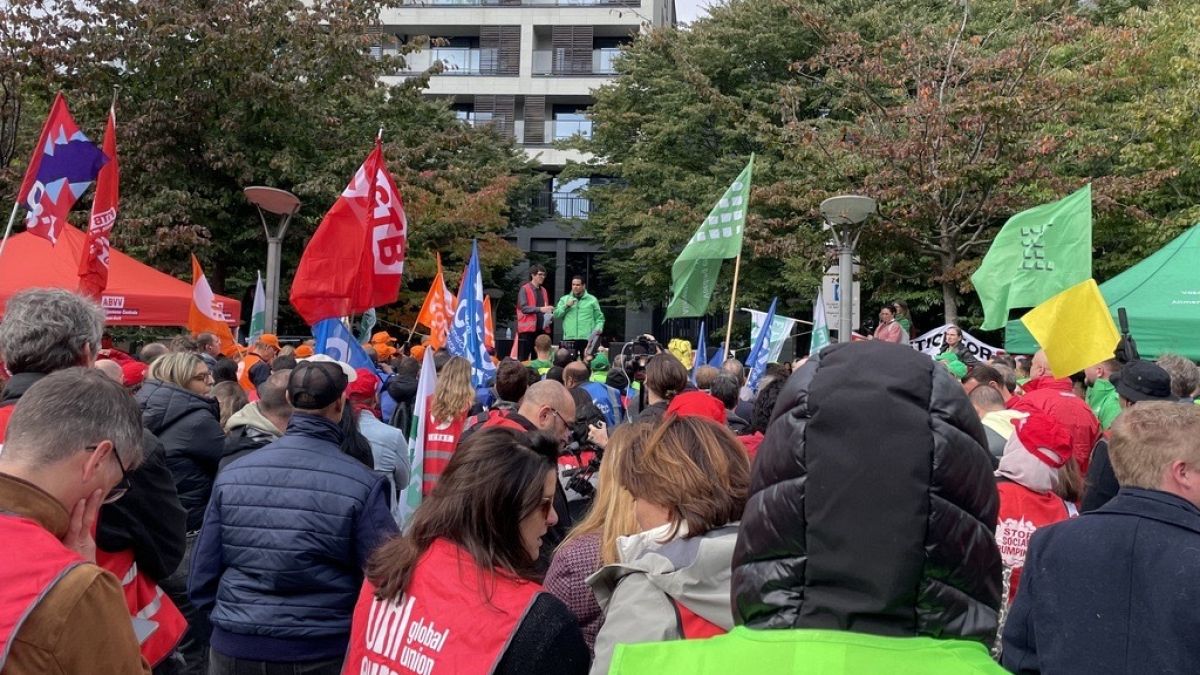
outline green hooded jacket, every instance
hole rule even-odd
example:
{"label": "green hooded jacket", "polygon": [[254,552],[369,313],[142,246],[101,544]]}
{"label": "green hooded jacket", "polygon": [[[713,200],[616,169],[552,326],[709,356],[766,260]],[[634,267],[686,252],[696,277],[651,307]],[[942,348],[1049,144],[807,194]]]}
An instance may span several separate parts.
{"label": "green hooded jacket", "polygon": [[[553,312],[554,318],[562,328],[563,333],[562,340],[587,340],[595,333],[602,332],[604,325],[604,317],[597,298],[589,293],[585,292],[579,299],[569,293],[560,298]],[[578,300],[574,305],[567,305],[571,299]]]}
{"label": "green hooded jacket", "polygon": [[845,631],[802,629],[778,630],[753,630],[740,626],[727,634],[708,639],[619,645],[611,662],[610,675],[719,675],[748,672],[764,675],[802,674],[841,675],[879,674],[898,675],[1000,675],[1007,672],[993,660],[983,644],[971,641],[925,637],[887,637]]}
{"label": "green hooded jacket", "polygon": [[1103,429],[1107,430],[1121,411],[1119,397],[1114,386],[1108,379],[1098,379],[1087,389],[1086,402],[1097,417]]}

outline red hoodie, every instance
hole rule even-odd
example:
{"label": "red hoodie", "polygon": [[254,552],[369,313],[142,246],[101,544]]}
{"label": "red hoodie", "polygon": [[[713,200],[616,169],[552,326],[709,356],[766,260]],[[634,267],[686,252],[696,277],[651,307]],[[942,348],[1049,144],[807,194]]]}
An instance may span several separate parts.
{"label": "red hoodie", "polygon": [[1101,433],[1100,423],[1086,402],[1075,395],[1069,378],[1056,379],[1050,376],[1044,376],[1029,381],[1024,386],[1025,395],[1011,398],[1007,405],[1009,409],[1021,411],[1041,411],[1049,414],[1062,424],[1071,436],[1072,453],[1082,474],[1086,475],[1092,450]]}

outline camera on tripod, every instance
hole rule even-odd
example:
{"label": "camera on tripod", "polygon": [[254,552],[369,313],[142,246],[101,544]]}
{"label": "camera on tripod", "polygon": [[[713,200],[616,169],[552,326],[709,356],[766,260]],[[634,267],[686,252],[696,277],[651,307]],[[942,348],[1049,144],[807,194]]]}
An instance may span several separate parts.
{"label": "camera on tripod", "polygon": [[592,442],[589,437],[592,424],[603,421],[589,419],[577,421],[571,427],[571,440],[560,454],[572,457],[577,461],[577,467],[563,470],[561,476],[567,480],[564,489],[576,493],[582,501],[594,498],[595,488],[591,481],[599,469],[605,449]]}

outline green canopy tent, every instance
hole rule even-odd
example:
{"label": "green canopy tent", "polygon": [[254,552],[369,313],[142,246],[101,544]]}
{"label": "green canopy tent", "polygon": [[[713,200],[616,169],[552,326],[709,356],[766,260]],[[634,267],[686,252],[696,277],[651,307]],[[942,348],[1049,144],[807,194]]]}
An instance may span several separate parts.
{"label": "green canopy tent", "polygon": [[[1126,308],[1130,332],[1143,358],[1155,358],[1165,353],[1175,353],[1200,361],[1200,224],[1196,224],[1137,265],[1098,286],[1116,322],[1118,307]],[[1035,352],[1038,345],[1019,320],[1011,320],[1005,327],[1005,350],[1011,353],[1026,354]]]}

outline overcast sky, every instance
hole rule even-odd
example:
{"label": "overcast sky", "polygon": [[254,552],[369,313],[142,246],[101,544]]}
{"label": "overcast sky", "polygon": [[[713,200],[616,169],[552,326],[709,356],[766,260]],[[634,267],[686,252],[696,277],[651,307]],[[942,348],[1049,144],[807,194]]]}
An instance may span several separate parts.
{"label": "overcast sky", "polygon": [[680,23],[686,23],[706,14],[705,8],[711,4],[721,0],[675,0],[677,19]]}

